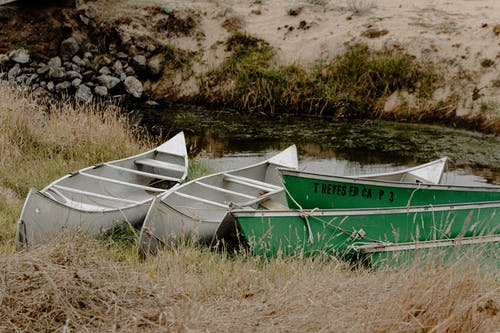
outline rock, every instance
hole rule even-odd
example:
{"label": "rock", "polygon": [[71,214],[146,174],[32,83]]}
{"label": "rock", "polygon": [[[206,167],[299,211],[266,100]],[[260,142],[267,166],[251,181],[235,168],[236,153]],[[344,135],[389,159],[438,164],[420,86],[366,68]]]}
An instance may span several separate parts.
{"label": "rock", "polygon": [[109,75],[111,74],[111,70],[106,66],[102,66],[104,67],[100,68],[98,72],[103,75]]}
{"label": "rock", "polygon": [[66,73],[66,78],[71,81],[75,79],[82,79],[82,75],[79,72],[75,71],[69,71],[67,72]]}
{"label": "rock", "polygon": [[98,11],[97,10],[94,6],[87,3],[83,4],[82,3],[79,7],[79,10],[80,14],[88,19],[94,19],[97,15]]}
{"label": "rock", "polygon": [[0,54],[0,68],[6,66],[10,59],[9,58],[6,54]]}
{"label": "rock", "polygon": [[294,5],[290,5],[287,9],[287,14],[291,16],[296,16],[300,14],[303,8],[301,5],[297,4],[292,4]]}
{"label": "rock", "polygon": [[61,67],[62,65],[62,61],[60,57],[57,56],[52,58],[48,61],[47,66],[52,67]]}
{"label": "rock", "polygon": [[40,86],[41,87],[34,88],[34,89],[31,94],[34,97],[40,99],[48,97],[49,94],[45,88]]}
{"label": "rock", "polygon": [[116,55],[117,58],[122,60],[126,60],[128,59],[128,55],[126,53],[122,52],[118,52]]}
{"label": "rock", "polygon": [[119,76],[125,73],[124,70],[123,66],[121,62],[122,61],[116,60],[112,67],[113,72]]}
{"label": "rock", "polygon": [[142,96],[144,88],[143,87],[142,83],[136,78],[132,76],[128,76],[124,81],[124,84],[126,92],[136,98],[140,98]]}
{"label": "rock", "polygon": [[147,60],[145,56],[143,55],[137,55],[132,58],[132,63],[135,68],[140,70],[144,70],[146,68]]}
{"label": "rock", "polygon": [[85,85],[80,85],[77,90],[75,94],[75,98],[86,103],[91,101],[93,97],[92,91],[90,90],[92,89]]}
{"label": "rock", "polygon": [[9,54],[9,59],[17,63],[22,64],[26,64],[30,61],[30,57],[29,52],[25,49],[15,49],[17,50],[12,50]]}
{"label": "rock", "polygon": [[119,78],[114,77],[110,75],[102,75],[98,77],[97,76],[97,81],[103,86],[104,86],[109,90],[113,89],[115,87],[121,82]]}
{"label": "rock", "polygon": [[147,66],[149,74],[155,78],[157,78],[162,75],[164,66],[165,58],[162,54],[157,54],[150,59]]}
{"label": "rock", "polygon": [[78,88],[81,84],[82,80],[78,78],[75,78],[71,83],[73,87]]}
{"label": "rock", "polygon": [[61,43],[60,50],[61,57],[64,59],[70,59],[80,51],[80,44],[77,39],[73,36],[70,37],[66,39]]}
{"label": "rock", "polygon": [[88,70],[82,73],[83,80],[84,78],[86,81],[90,81],[94,75],[94,72],[92,70]]}
{"label": "rock", "polygon": [[94,91],[98,96],[105,97],[108,95],[108,89],[104,86],[96,86],[94,89]]}
{"label": "rock", "polygon": [[40,64],[40,66],[37,70],[37,73],[40,75],[45,75],[50,69],[50,67],[44,64]]}
{"label": "rock", "polygon": [[70,88],[72,87],[72,83],[69,81],[65,81],[58,83],[55,87],[55,91],[58,93],[66,92]]}
{"label": "rock", "polygon": [[51,79],[57,80],[61,80],[65,78],[66,72],[64,68],[62,67],[50,67],[48,73],[48,77]]}
{"label": "rock", "polygon": [[7,77],[9,81],[11,81],[15,80],[16,77],[21,73],[21,69],[19,63],[15,63],[17,64],[9,70],[7,74]]}
{"label": "rock", "polygon": [[135,75],[135,70],[131,67],[127,67],[125,70],[125,74],[129,76],[131,76]]}
{"label": "rock", "polygon": [[93,57],[92,53],[88,51],[84,53],[83,56],[84,58],[88,60],[89,59]]}
{"label": "rock", "polygon": [[76,55],[72,58],[72,62],[77,65],[81,67],[85,67],[87,64],[87,62],[82,59],[77,55]]}
{"label": "rock", "polygon": [[55,88],[55,86],[54,82],[51,81],[47,83],[46,87],[48,91],[53,92]]}

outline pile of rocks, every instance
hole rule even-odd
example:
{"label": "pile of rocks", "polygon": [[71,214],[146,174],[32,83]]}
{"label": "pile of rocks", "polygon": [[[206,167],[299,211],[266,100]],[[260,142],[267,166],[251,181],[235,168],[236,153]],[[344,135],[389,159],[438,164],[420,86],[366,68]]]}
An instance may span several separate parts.
{"label": "pile of rocks", "polygon": [[129,55],[123,52],[115,52],[111,55],[98,54],[96,48],[90,47],[78,33],[75,33],[61,42],[58,56],[51,58],[47,62],[32,61],[29,52],[25,49],[16,49],[4,54],[0,54],[0,79],[7,80],[23,87],[31,89],[38,95],[74,95],[76,99],[86,102],[101,98],[122,97],[138,100],[144,97],[144,86],[142,81],[149,77],[157,77],[162,74],[164,58],[161,53],[148,59],[143,55]]}

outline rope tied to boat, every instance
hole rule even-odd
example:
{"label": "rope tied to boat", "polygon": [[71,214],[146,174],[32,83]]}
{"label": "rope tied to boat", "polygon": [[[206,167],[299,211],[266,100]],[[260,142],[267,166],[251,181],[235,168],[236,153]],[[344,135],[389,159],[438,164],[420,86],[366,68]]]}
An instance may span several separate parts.
{"label": "rope tied to boat", "polygon": [[421,189],[421,186],[422,182],[417,182],[417,186],[412,192],[408,200],[406,207],[408,210],[411,206],[411,201],[414,195],[417,191]]}
{"label": "rope tied to boat", "polygon": [[[283,179],[282,177],[281,179],[281,183],[282,187],[288,196],[294,203],[299,209],[298,208],[299,214],[299,216],[305,221],[306,227],[308,231],[308,240],[311,244],[314,243],[314,239],[312,230],[309,219],[309,215],[302,207],[293,197],[284,184]],[[314,209],[309,212],[312,212],[319,209],[318,208],[314,208]]]}

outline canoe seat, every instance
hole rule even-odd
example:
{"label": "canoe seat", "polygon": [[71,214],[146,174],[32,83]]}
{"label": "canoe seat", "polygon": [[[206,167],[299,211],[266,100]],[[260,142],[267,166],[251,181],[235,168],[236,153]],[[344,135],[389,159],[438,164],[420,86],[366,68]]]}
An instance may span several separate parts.
{"label": "canoe seat", "polygon": [[155,168],[168,170],[175,171],[183,173],[185,171],[185,167],[177,164],[167,162],[154,159],[146,158],[142,159],[139,159],[134,161],[136,164]]}
{"label": "canoe seat", "polygon": [[207,199],[191,195],[177,191],[175,191],[171,193],[173,194],[196,202],[199,202],[218,207],[227,209],[230,206],[227,204],[225,204]]}
{"label": "canoe seat", "polygon": [[243,185],[251,187],[268,192],[278,191],[282,189],[282,188],[273,184],[268,183],[245,177],[228,174],[224,174],[224,180]]}

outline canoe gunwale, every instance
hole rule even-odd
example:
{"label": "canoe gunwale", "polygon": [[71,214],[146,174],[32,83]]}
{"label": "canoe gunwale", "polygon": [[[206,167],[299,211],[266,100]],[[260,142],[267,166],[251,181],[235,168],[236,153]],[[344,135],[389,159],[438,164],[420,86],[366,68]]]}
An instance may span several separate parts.
{"label": "canoe gunwale", "polygon": [[500,201],[486,201],[488,202],[468,203],[433,205],[401,207],[364,208],[352,209],[317,209],[319,208],[309,209],[271,210],[248,210],[244,209],[238,210],[232,210],[231,213],[236,216],[269,217],[302,216],[306,215],[319,217],[326,216],[364,215],[375,214],[395,214],[406,213],[433,212],[470,209],[479,208],[492,208],[500,206]]}
{"label": "canoe gunwale", "polygon": [[356,243],[349,246],[348,248],[363,254],[367,254],[385,252],[391,252],[413,250],[426,249],[444,247],[465,245],[490,243],[495,242],[500,242],[500,235],[489,235],[485,236],[466,237],[447,239],[440,239],[436,240],[401,243],[388,243],[381,242],[377,244],[366,244],[357,245]]}
{"label": "canoe gunwale", "polygon": [[465,191],[500,192],[500,186],[483,186],[461,185],[439,184],[417,183],[408,183],[393,181],[359,178],[352,176],[337,176],[304,171],[299,171],[287,168],[278,168],[277,170],[281,173],[286,189],[286,181],[285,177],[290,177],[312,179],[323,181],[343,182],[348,183],[378,186],[384,186],[402,188],[424,189],[447,190]]}

